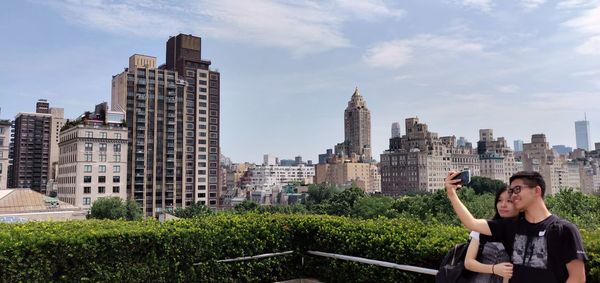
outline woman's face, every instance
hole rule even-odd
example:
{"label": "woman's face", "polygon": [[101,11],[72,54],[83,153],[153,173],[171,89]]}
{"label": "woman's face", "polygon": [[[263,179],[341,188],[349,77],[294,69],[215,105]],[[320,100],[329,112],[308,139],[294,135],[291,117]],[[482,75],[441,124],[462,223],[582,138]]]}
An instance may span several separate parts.
{"label": "woman's face", "polygon": [[510,198],[507,191],[504,191],[500,196],[496,205],[498,211],[500,216],[503,218],[509,218],[517,216],[519,212],[515,207]]}

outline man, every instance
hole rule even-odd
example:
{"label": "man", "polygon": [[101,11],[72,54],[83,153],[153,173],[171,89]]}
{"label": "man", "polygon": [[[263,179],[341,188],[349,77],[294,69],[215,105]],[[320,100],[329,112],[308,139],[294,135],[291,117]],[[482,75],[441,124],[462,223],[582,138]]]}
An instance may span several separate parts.
{"label": "man", "polygon": [[584,262],[587,258],[579,232],[575,225],[550,213],[544,203],[545,183],[541,175],[537,172],[519,172],[511,176],[508,192],[516,208],[522,212],[521,216],[516,219],[505,219],[495,220],[475,219],[457,196],[456,190],[461,187],[460,180],[453,180],[459,173],[451,170],[445,180],[445,186],[448,197],[457,215],[465,227],[469,229],[491,237],[490,241],[497,241],[503,243],[513,262],[513,276],[510,282],[585,282],[585,269]]}

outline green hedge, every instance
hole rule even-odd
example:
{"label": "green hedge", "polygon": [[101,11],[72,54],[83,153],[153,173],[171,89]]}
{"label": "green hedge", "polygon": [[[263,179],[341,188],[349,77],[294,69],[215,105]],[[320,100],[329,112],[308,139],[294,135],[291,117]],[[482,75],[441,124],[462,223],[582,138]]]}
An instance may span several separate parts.
{"label": "green hedge", "polygon": [[[134,222],[93,220],[65,222],[45,222],[18,224],[0,224],[0,281],[5,282],[103,282],[108,281],[131,282],[270,282],[295,278],[312,277],[328,282],[416,282],[433,281],[433,276],[416,274],[362,264],[305,255],[304,251],[313,250],[343,254],[430,268],[437,268],[442,257],[451,246],[466,239],[468,233],[460,227],[424,223],[408,219],[388,219],[362,220],[331,216],[264,214],[230,215],[219,214],[200,218],[162,223],[154,221]],[[581,231],[591,260],[588,264],[588,282],[600,282],[600,230]],[[294,250],[294,254],[277,257],[233,263],[217,263],[216,260],[283,251]]]}

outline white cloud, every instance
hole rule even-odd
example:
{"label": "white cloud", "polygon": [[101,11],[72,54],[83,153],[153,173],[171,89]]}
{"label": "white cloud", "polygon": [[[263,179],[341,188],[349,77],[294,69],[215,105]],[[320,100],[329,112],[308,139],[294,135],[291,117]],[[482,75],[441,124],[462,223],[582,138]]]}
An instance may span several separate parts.
{"label": "white cloud", "polygon": [[567,26],[582,34],[589,36],[583,43],[576,48],[577,52],[584,55],[592,55],[596,56],[600,55],[600,4],[594,8],[586,10],[583,14],[564,23]]}
{"label": "white cloud", "polygon": [[557,8],[560,9],[574,9],[593,6],[600,2],[600,1],[596,0],[564,0],[557,3]]}
{"label": "white cloud", "polygon": [[596,36],[594,36],[589,38],[582,44],[576,48],[576,51],[581,54],[585,55],[600,56],[600,35]]}
{"label": "white cloud", "polygon": [[447,36],[439,36],[424,34],[426,35],[419,35],[411,39],[397,40],[388,41],[379,43],[367,50],[362,59],[370,66],[375,67],[391,68],[393,69],[401,67],[411,61],[416,52],[430,50],[434,52],[448,54],[464,52],[481,52],[483,48],[482,44],[465,41],[459,38],[455,38]]}
{"label": "white cloud", "polygon": [[536,9],[540,6],[544,4],[547,1],[545,0],[521,0],[520,3],[520,4],[526,11],[530,11]]}
{"label": "white cloud", "polygon": [[511,85],[502,85],[497,87],[497,90],[502,93],[515,93],[519,91],[520,89],[520,87],[519,86],[510,84]]}
{"label": "white cloud", "polygon": [[588,34],[600,34],[600,5],[596,7],[587,10],[581,15],[564,23],[567,26],[572,28],[581,33]]}
{"label": "white cloud", "polygon": [[85,1],[77,0],[65,0],[46,4],[59,11],[66,20],[79,25],[112,33],[145,37],[158,37],[162,38],[179,33],[195,33],[202,36],[249,43],[254,45],[287,49],[296,56],[322,52],[333,49],[351,46],[350,41],[342,34],[341,27],[344,22],[355,19],[372,20],[403,17],[405,11],[395,8],[380,0],[359,1],[355,0],[331,0],[323,2],[303,1],[284,1],[266,0],[244,1],[227,0],[213,1],[203,0],[171,1],[167,0],[157,1],[145,1],[125,0],[120,1],[104,0]]}
{"label": "white cloud", "polygon": [[450,1],[454,3],[468,8],[472,8],[480,10],[484,12],[490,12],[493,6],[493,4],[492,0],[452,0]]}
{"label": "white cloud", "polygon": [[363,55],[363,60],[369,65],[375,67],[398,68],[409,62],[412,56],[413,50],[407,42],[403,40],[397,40],[395,41],[382,42],[371,48]]}
{"label": "white cloud", "polygon": [[[561,111],[581,111],[588,110],[591,105],[600,105],[600,93],[594,92],[563,92],[559,93],[549,92],[545,93],[537,93],[532,95],[532,99],[529,103],[533,110],[538,110],[554,112]],[[585,104],[580,102],[585,101]]]}
{"label": "white cloud", "polygon": [[336,0],[335,3],[340,8],[345,10],[349,12],[354,16],[361,19],[368,20],[375,20],[385,18],[401,18],[406,14],[405,10],[393,8],[387,5],[384,1],[376,0]]}

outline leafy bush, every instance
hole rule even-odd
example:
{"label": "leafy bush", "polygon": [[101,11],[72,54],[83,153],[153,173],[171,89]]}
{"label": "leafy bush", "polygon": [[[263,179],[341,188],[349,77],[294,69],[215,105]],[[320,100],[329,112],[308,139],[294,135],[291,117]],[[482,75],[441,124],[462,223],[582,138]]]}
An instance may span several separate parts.
{"label": "leafy bush", "polygon": [[[460,227],[437,224],[426,224],[419,220],[404,218],[383,218],[364,220],[324,215],[274,214],[233,214],[219,214],[162,223],[155,221],[94,220],[63,222],[35,222],[20,224],[0,224],[0,282],[104,282],[109,281],[130,282],[272,282],[308,276],[331,282],[422,282],[433,281],[433,276],[424,275],[307,255],[308,250],[337,253],[436,269],[447,250],[456,243],[466,241],[467,231]],[[590,259],[587,264],[588,282],[600,282],[600,230],[581,230]],[[240,262],[220,263],[216,260],[284,251],[296,251],[290,255]]]}
{"label": "leafy bush", "polygon": [[100,198],[93,203],[91,208],[89,218],[98,219],[107,219],[116,220],[120,219],[131,220],[139,220],[143,219],[142,210],[139,205],[133,200],[129,200],[124,203],[122,199],[118,197],[104,197]]}

